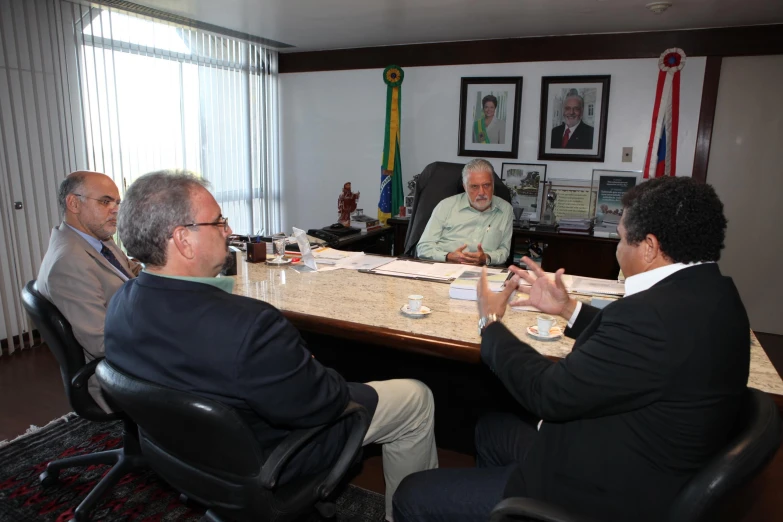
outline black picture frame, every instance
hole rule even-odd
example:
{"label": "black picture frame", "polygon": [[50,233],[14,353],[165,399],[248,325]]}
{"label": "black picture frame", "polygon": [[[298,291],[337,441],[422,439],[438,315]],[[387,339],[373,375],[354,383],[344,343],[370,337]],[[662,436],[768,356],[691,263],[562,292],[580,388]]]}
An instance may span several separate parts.
{"label": "black picture frame", "polygon": [[639,170],[635,171],[624,171],[605,169],[593,169],[592,176],[592,188],[596,195],[596,199],[591,217],[597,217],[604,214],[610,213],[620,217],[623,212],[622,198],[626,192],[643,181],[643,171]]}
{"label": "black picture frame", "polygon": [[[475,156],[514,159],[518,157],[521,102],[523,78],[519,77],[461,77],[460,112],[458,146],[460,156]],[[489,128],[484,126],[486,119],[483,107],[488,105],[486,99],[491,96],[496,99],[495,114]],[[498,122],[503,122],[503,126],[497,126]],[[508,120],[510,114],[512,119]]]}
{"label": "black picture frame", "polygon": [[[589,75],[585,76],[558,76],[542,77],[538,160],[577,161],[604,162],[611,76],[607,75]],[[582,110],[572,136],[564,137],[566,127],[565,116],[567,104],[572,109],[567,112],[572,116],[580,98],[582,102]]]}

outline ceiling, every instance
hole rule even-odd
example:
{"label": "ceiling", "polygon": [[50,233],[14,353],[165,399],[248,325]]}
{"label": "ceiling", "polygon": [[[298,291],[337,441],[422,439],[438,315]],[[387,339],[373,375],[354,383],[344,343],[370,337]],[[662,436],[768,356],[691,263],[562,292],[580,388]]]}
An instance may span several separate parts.
{"label": "ceiling", "polygon": [[295,46],[281,51],[286,52],[449,41],[576,34],[649,31],[783,23],[783,0],[670,0],[674,5],[662,14],[654,14],[644,7],[652,0],[221,0],[133,0],[139,4],[189,18]]}

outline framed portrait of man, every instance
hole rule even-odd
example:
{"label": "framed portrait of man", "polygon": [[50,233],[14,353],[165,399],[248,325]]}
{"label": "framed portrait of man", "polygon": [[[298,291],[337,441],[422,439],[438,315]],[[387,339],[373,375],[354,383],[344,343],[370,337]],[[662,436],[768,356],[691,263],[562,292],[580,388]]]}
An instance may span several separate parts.
{"label": "framed portrait of man", "polygon": [[610,84],[610,75],[599,76],[567,76],[542,78],[539,148],[538,160],[544,160],[604,162],[604,156]]}
{"label": "framed portrait of man", "polygon": [[506,158],[514,158],[518,156],[521,98],[523,77],[462,77],[461,82],[459,144],[459,155]]}

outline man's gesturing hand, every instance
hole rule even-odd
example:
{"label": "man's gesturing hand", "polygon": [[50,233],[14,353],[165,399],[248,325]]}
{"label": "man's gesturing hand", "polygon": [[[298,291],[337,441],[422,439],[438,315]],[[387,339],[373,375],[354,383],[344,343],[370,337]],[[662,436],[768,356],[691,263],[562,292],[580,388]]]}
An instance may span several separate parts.
{"label": "man's gesturing hand", "polygon": [[[530,286],[528,299],[523,299],[512,302],[510,306],[522,306],[531,305],[546,313],[559,315],[567,320],[571,318],[577,302],[569,296],[562,278],[565,269],[559,269],[555,274],[555,281],[548,279],[543,269],[528,257],[523,257],[524,262],[533,274],[514,266],[508,268],[517,275]],[[522,290],[528,290],[524,286]]]}

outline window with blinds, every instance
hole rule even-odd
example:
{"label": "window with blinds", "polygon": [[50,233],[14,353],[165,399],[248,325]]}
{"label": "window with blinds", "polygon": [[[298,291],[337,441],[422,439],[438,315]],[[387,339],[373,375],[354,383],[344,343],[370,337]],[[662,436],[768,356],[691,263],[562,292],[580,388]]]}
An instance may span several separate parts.
{"label": "window with blinds", "polygon": [[110,174],[122,188],[144,173],[162,169],[185,169],[193,171],[211,182],[213,192],[236,232],[277,231],[280,225],[277,130],[278,126],[276,53],[251,43],[110,8],[75,6],[77,48],[79,52],[79,77],[86,142],[86,156],[91,169]]}
{"label": "window with blinds", "polygon": [[223,34],[216,28],[144,8],[144,15],[129,10],[133,4],[117,2],[128,8],[64,0],[0,0],[0,343],[1,353],[34,343],[32,327],[21,305],[20,289],[38,273],[52,227],[60,223],[56,188],[70,171],[86,169],[101,171],[113,177],[121,192],[141,174],[162,169],[188,169],[206,178],[236,233],[279,232],[281,223],[277,52],[265,46],[269,41],[236,33]]}

